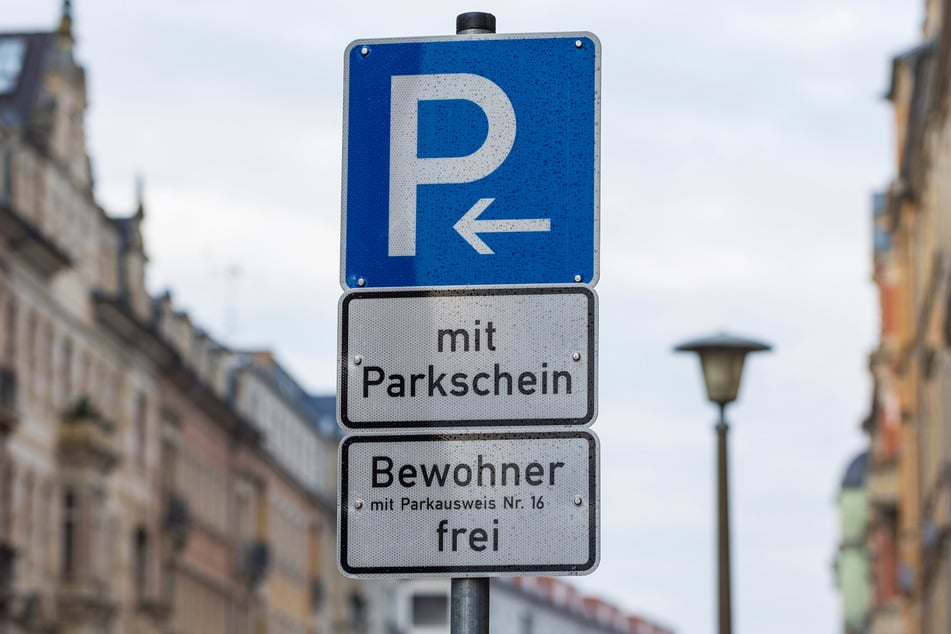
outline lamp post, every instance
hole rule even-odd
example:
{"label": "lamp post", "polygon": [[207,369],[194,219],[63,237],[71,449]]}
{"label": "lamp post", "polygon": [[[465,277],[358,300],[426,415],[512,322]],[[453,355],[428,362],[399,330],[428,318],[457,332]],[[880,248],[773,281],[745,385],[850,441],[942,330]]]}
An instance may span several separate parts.
{"label": "lamp post", "polygon": [[715,427],[717,438],[718,580],[718,604],[719,634],[732,634],[731,580],[730,557],[727,434],[729,427],[724,414],[726,406],[737,398],[745,359],[748,353],[772,350],[768,344],[723,333],[712,336],[685,342],[673,348],[677,352],[693,352],[699,355],[708,399],[719,406],[719,418]]}

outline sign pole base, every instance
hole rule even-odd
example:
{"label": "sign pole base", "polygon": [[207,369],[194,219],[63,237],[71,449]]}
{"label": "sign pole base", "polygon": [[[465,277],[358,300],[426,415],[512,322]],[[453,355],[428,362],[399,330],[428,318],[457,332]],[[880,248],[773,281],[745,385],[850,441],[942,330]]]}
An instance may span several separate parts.
{"label": "sign pole base", "polygon": [[451,601],[450,606],[451,634],[489,634],[490,578],[452,578],[451,583]]}

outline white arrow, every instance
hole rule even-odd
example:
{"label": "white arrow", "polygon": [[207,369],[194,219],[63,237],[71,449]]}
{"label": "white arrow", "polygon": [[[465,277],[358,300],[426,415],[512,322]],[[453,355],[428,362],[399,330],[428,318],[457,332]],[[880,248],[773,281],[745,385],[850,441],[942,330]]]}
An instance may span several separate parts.
{"label": "white arrow", "polygon": [[481,213],[496,199],[492,198],[482,198],[473,205],[453,226],[454,230],[480,254],[485,255],[494,254],[493,250],[479,237],[478,233],[544,232],[550,231],[550,219],[519,219],[497,220],[478,220]]}

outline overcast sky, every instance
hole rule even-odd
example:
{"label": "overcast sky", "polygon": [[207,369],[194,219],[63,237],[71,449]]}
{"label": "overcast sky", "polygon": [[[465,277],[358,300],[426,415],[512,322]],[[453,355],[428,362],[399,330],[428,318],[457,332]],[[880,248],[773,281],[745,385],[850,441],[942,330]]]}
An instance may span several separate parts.
{"label": "overcast sky", "polygon": [[[776,352],[750,359],[739,402],[730,409],[736,631],[777,634],[839,631],[839,610],[830,567],[836,545],[835,493],[845,464],[864,444],[857,426],[869,409],[870,383],[865,364],[879,328],[870,271],[870,195],[894,173],[891,113],[880,97],[887,86],[890,56],[918,41],[923,0],[659,1],[472,3],[433,1],[323,3],[299,0],[166,0],[160,2],[74,1],[79,54],[89,74],[88,131],[100,200],[112,214],[132,210],[135,174],[145,176],[150,289],[172,289],[176,303],[226,344],[271,347],[304,385],[321,392],[333,391],[338,283],[343,50],[352,39],[452,34],[456,13],[478,9],[496,13],[499,33],[590,30],[602,41],[602,247],[600,295],[600,414],[593,428],[602,438],[602,553],[600,569],[578,584],[690,634],[708,634],[715,630],[714,409],[705,402],[696,360],[670,354],[672,344],[724,328],[772,342]],[[52,29],[59,11],[58,0],[5,0],[0,29]]]}

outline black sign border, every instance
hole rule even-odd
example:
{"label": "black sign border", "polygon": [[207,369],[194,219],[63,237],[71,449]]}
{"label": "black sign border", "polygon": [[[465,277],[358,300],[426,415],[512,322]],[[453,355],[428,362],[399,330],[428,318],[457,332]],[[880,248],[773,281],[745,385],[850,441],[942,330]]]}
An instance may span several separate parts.
{"label": "black sign border", "polygon": [[[428,575],[451,576],[461,574],[472,576],[503,574],[507,576],[556,574],[579,575],[589,574],[597,568],[599,561],[598,545],[599,509],[598,484],[599,477],[598,448],[597,438],[591,430],[517,432],[437,433],[411,434],[357,434],[344,437],[340,445],[339,465],[340,481],[338,487],[338,565],[343,573],[354,578],[405,578],[405,574],[417,577]],[[347,563],[349,536],[348,528],[349,510],[349,470],[348,449],[353,443],[410,442],[435,442],[481,440],[547,440],[560,438],[581,438],[587,440],[589,477],[588,488],[588,545],[589,557],[586,562],[579,564],[496,565],[492,566],[469,565],[451,566],[389,566],[355,567]]]}
{"label": "black sign border", "polygon": [[[584,426],[592,423],[596,415],[596,334],[597,330],[596,295],[593,289],[587,286],[497,287],[485,287],[471,288],[352,291],[344,295],[340,305],[340,326],[338,350],[339,378],[338,420],[341,425],[351,430],[364,430],[475,427],[522,426]],[[418,420],[373,422],[355,422],[348,419],[348,386],[349,340],[348,334],[349,306],[352,301],[360,299],[493,296],[532,295],[567,295],[584,294],[587,300],[587,357],[589,361],[587,369],[587,410],[581,418],[548,418],[530,419],[518,418],[472,419],[445,421]]]}

